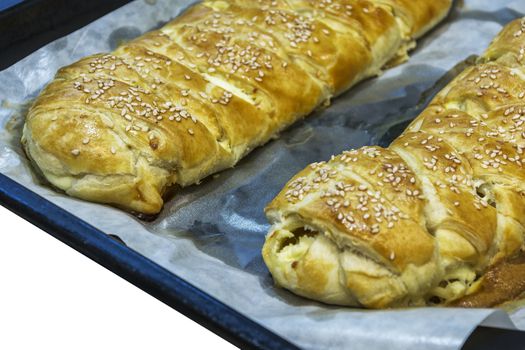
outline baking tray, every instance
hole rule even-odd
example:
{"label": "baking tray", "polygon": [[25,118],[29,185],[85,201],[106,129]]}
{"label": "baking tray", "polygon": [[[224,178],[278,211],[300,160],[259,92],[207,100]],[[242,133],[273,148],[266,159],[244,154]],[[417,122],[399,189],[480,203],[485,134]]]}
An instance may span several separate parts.
{"label": "baking tray", "polygon": [[111,11],[131,1],[129,0],[91,0],[87,1],[57,0],[0,0],[0,70],[3,70],[42,46],[56,39],[66,35]]}
{"label": "baking tray", "polygon": [[3,0],[1,1],[0,2],[0,11],[3,11],[18,4],[19,4],[25,0]]}
{"label": "baking tray", "polygon": [[[297,349],[297,347],[172,273],[129,248],[115,236],[104,233],[31,191],[0,173],[0,204],[7,208],[98,263],[242,349]],[[4,69],[42,46],[87,24],[95,19],[130,1],[128,0],[107,0],[77,1],[73,7],[70,0],[32,0],[20,1],[14,0],[5,2],[0,1],[0,17],[0,70]],[[517,349],[525,348],[525,333],[517,331],[479,327],[464,345],[463,349],[490,349],[496,346]]]}

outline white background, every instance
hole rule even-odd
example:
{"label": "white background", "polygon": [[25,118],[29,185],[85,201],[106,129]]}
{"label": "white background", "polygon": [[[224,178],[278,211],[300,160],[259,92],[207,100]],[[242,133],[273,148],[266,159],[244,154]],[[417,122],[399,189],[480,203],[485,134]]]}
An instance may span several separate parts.
{"label": "white background", "polygon": [[79,253],[4,208],[0,205],[0,349],[51,349],[55,350],[112,349],[198,349],[233,350],[234,346]]}

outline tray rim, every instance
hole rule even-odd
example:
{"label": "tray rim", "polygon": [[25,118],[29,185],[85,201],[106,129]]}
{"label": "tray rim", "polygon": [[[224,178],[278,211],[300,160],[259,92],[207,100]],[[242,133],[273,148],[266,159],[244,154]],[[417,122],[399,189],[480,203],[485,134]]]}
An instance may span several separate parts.
{"label": "tray rim", "polygon": [[186,281],[182,278],[128,247],[118,242],[107,234],[61,208],[0,172],[0,204],[9,210],[28,221],[62,242],[131,283],[172,308],[188,317],[241,349],[273,349],[294,350],[299,348],[285,339]]}

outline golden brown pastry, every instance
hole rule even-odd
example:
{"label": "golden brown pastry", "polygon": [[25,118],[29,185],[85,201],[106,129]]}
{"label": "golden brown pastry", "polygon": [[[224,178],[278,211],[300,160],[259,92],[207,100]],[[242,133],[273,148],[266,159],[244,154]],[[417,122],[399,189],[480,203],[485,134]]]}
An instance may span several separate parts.
{"label": "golden brown pastry", "polygon": [[295,176],[267,208],[266,212],[272,226],[263,249],[263,257],[276,283],[300,295],[328,303],[374,308],[432,304],[447,304],[477,290],[486,269],[499,261],[517,254],[524,245],[525,209],[525,58],[525,19],[514,21],[504,28],[475,66],[468,68],[438,94],[430,104],[387,149],[371,146],[345,152],[326,162],[314,163]]}
{"label": "golden brown pastry", "polygon": [[146,34],[118,48],[113,53],[92,55],[60,70],[53,81],[42,91],[29,111],[22,140],[27,154],[50,182],[70,195],[97,202],[109,203],[133,211],[150,214],[159,212],[163,204],[162,194],[172,185],[185,186],[196,183],[208,175],[232,166],[249,151],[266,142],[286,127],[364,78],[376,75],[387,62],[402,60],[414,39],[445,17],[452,0],[423,1],[416,4],[408,0],[377,1],[373,0],[255,0],[215,1],[209,0],[188,9],[184,14],[160,29]]}

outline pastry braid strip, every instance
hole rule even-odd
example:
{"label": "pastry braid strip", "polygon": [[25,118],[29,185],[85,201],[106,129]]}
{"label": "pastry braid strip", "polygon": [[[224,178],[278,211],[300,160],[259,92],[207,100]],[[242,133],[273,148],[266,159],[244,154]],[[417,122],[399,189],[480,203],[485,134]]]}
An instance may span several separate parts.
{"label": "pastry braid strip", "polygon": [[59,70],[54,79],[40,94],[28,112],[22,139],[27,155],[49,182],[69,195],[92,201],[112,204],[132,211],[149,214],[159,213],[163,204],[163,195],[170,186],[194,184],[211,174],[234,165],[252,149],[268,141],[286,127],[363,79],[378,74],[385,63],[403,61],[413,41],[445,16],[452,0],[415,2],[407,0],[240,0],[230,1],[208,0],[194,6],[165,26],[118,47],[113,53],[92,55]]}
{"label": "pastry braid strip", "polygon": [[525,172],[523,161],[525,142],[525,19],[517,19],[506,26],[475,65],[466,69],[438,94],[429,105],[387,149],[376,146],[368,146],[332,157],[331,161],[312,164],[294,177],[268,206],[266,212],[272,226],[263,248],[263,257],[277,284],[303,296],[329,303],[374,308],[414,305],[447,304],[475,290],[488,267],[517,253],[524,244],[525,212]]}

